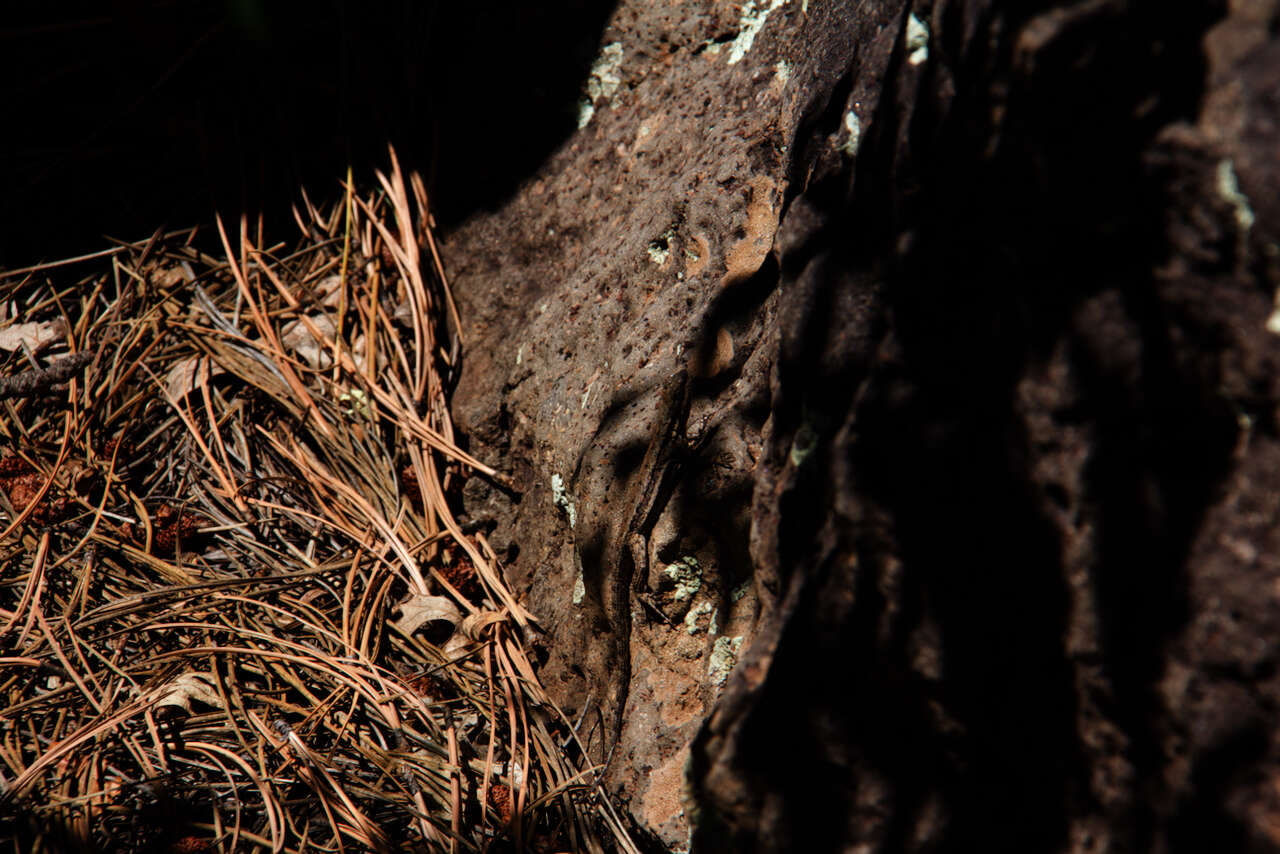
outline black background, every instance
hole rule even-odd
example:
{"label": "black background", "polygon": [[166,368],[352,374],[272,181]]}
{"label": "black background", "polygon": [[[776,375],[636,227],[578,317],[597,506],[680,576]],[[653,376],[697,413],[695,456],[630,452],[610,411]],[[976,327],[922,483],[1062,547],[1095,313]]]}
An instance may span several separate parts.
{"label": "black background", "polygon": [[335,197],[349,164],[359,182],[387,164],[386,145],[394,143],[405,166],[427,175],[437,219],[446,227],[471,211],[500,202],[574,129],[577,102],[612,4],[575,0],[548,3],[306,0],[118,0],[114,2],[7,3],[0,28],[0,264],[12,267],[107,247],[105,237],[140,240],[159,227],[178,228],[209,221],[217,210],[227,217],[263,214],[276,237],[289,238],[290,209],[305,186],[314,202]]}

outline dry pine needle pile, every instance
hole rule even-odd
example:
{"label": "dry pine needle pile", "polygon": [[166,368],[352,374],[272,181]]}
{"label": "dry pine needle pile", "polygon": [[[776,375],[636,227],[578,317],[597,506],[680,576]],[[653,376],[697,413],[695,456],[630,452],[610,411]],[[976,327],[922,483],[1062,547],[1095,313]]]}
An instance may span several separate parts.
{"label": "dry pine needle pile", "polygon": [[[297,247],[270,245],[247,228],[181,232],[115,248],[89,260],[0,274],[0,835],[12,851],[635,851],[582,755],[573,727],[544,695],[524,650],[533,620],[505,586],[497,557],[476,525],[461,525],[453,514],[464,479],[503,477],[457,447],[447,405],[462,346],[419,179],[405,180],[392,155],[392,169],[365,198],[347,182],[345,200],[323,213],[308,202],[296,217],[304,235]],[[217,258],[197,248],[216,235]]]}

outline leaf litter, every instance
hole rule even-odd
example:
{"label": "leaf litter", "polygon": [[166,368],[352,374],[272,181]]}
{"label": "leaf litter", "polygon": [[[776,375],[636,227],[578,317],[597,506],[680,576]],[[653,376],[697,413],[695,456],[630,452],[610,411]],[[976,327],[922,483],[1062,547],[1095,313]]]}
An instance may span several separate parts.
{"label": "leaf litter", "polygon": [[461,524],[449,499],[470,476],[510,482],[461,447],[447,408],[463,345],[420,178],[403,175],[392,151],[391,168],[368,193],[357,193],[348,173],[344,198],[330,209],[294,209],[302,237],[295,245],[267,244],[261,228],[187,229],[78,259],[0,274],[0,504],[0,836],[24,853],[71,850],[246,851],[637,851],[569,723],[540,686],[528,649],[537,623],[508,587],[481,525]]}

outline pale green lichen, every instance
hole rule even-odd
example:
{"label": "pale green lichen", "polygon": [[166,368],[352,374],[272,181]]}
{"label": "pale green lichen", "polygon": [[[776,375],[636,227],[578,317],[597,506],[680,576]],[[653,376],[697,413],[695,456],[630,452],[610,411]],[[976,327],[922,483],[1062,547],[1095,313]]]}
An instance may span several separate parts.
{"label": "pale green lichen", "polygon": [[908,63],[916,67],[926,61],[929,55],[928,43],[930,36],[929,27],[918,17],[913,13],[908,17],[906,32],[906,48],[909,53],[908,58]]}
{"label": "pale green lichen", "polygon": [[791,73],[791,65],[784,60],[775,63],[775,73],[780,83],[784,86],[789,80]]}
{"label": "pale green lichen", "polygon": [[797,430],[789,454],[790,461],[794,467],[799,468],[811,454],[817,445],[818,435],[812,426],[805,420]]}
{"label": "pale green lichen", "polygon": [[746,595],[750,587],[751,581],[747,580],[731,590],[730,596],[732,602],[737,603]]}
{"label": "pale green lichen", "polygon": [[856,156],[860,146],[862,131],[862,126],[859,118],[853,109],[845,114],[844,125],[848,132],[848,136],[841,149],[846,155],[851,158]]}
{"label": "pale green lichen", "polygon": [[586,85],[588,98],[593,102],[599,99],[612,97],[621,85],[620,71],[624,53],[622,43],[614,42],[605,46],[591,68]]}
{"label": "pale green lichen", "polygon": [[746,0],[741,8],[739,23],[739,33],[730,45],[728,64],[733,65],[741,61],[751,49],[756,37],[763,28],[770,13],[783,6],[788,0],[770,0],[766,8],[763,0]]}
{"label": "pale green lichen", "polygon": [[586,592],[584,576],[580,568],[576,575],[573,590],[573,605],[580,605],[584,599]]}
{"label": "pale green lichen", "polygon": [[719,610],[717,609],[712,611],[709,624],[708,632],[710,636],[714,637],[719,634],[719,627],[718,622],[720,614]]}
{"label": "pale green lichen", "polygon": [[372,420],[373,414],[365,393],[359,389],[353,389],[348,392],[344,392],[339,397],[339,402],[351,405],[343,408],[343,413],[351,417],[358,416],[368,420]]}
{"label": "pale green lichen", "polygon": [[690,599],[700,590],[702,582],[702,571],[696,556],[689,555],[681,558],[665,567],[664,573],[675,582],[674,600],[679,601],[685,601]]}
{"label": "pale green lichen", "polygon": [[705,600],[692,607],[686,615],[683,622],[689,635],[696,635],[701,629],[698,623],[700,617],[711,612],[713,608],[712,604]]}
{"label": "pale green lichen", "polygon": [[551,488],[554,505],[566,514],[571,528],[576,527],[576,509],[568,494],[562,478],[559,474],[551,474]]}
{"label": "pale green lichen", "polygon": [[[1256,216],[1246,195],[1240,187],[1233,161],[1227,158],[1218,162],[1216,172],[1216,186],[1219,196],[1232,207],[1235,221],[1242,241],[1246,240],[1256,221]],[[1276,291],[1273,301],[1273,309],[1265,324],[1266,331],[1280,335],[1280,290]]]}
{"label": "pale green lichen", "polygon": [[737,661],[739,652],[743,642],[742,636],[716,638],[708,662],[708,675],[713,684],[718,686],[724,684]]}
{"label": "pale green lichen", "polygon": [[1246,195],[1241,191],[1232,159],[1222,159],[1217,166],[1217,189],[1220,196],[1233,207],[1235,220],[1241,231],[1247,234],[1254,225],[1256,218]]}
{"label": "pale green lichen", "polygon": [[579,104],[578,125],[580,129],[586,126],[594,115],[596,101],[612,97],[622,85],[620,72],[624,54],[623,45],[617,41],[604,46],[591,68],[586,83],[586,92]]}
{"label": "pale green lichen", "polygon": [[1273,300],[1273,311],[1266,321],[1265,328],[1273,334],[1280,335],[1280,290],[1277,290]]}
{"label": "pale green lichen", "polygon": [[669,229],[647,245],[647,252],[651,261],[660,267],[664,265],[670,257],[671,253],[670,244],[675,235],[674,229]]}

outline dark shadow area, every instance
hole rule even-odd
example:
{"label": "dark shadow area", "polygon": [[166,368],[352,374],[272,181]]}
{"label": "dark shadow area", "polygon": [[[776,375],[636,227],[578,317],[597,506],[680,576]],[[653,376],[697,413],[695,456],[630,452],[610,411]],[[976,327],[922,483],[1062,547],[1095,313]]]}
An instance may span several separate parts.
{"label": "dark shadow area", "polygon": [[[30,807],[7,804],[0,808],[0,839],[13,846],[8,850],[23,851],[41,850],[59,854],[165,854],[175,851],[198,850],[189,847],[191,839],[200,837],[199,822],[207,822],[213,805],[208,795],[197,790],[181,790],[170,777],[124,784],[117,791],[118,802],[124,809],[99,811],[96,826],[79,825],[61,818],[54,819]],[[85,839],[86,828],[90,831],[91,839]]]}
{"label": "dark shadow area", "polygon": [[[1189,619],[1187,563],[1194,538],[1229,469],[1238,434],[1212,368],[1215,353],[1187,344],[1204,340],[1151,273],[1166,258],[1164,196],[1143,160],[1163,125],[1195,117],[1205,74],[1199,39],[1217,11],[1211,2],[1178,19],[1144,6],[1127,19],[1081,15],[1030,57],[1015,55],[1020,16],[987,20],[993,31],[960,43],[961,15],[987,3],[956,4],[939,42],[955,50],[937,71],[894,68],[853,174],[840,165],[791,206],[822,225],[782,260],[781,348],[774,401],[775,461],[791,450],[793,478],[778,500],[780,575],[795,597],[767,682],[743,715],[735,765],[759,796],[766,839],[733,839],[746,850],[778,850],[802,833],[815,850],[836,850],[856,838],[884,851],[1057,851],[1067,847],[1070,821],[1100,808],[1090,772],[1096,749],[1068,639],[1096,630],[1097,666],[1114,687],[1107,711],[1122,729],[1136,780],[1157,781],[1163,766],[1159,686],[1170,645]],[[1061,437],[1079,434],[1080,479],[1056,494],[1042,487],[1058,449],[1037,444],[1026,388],[1070,401],[1045,413]],[[1152,782],[1108,818],[1124,850],[1147,850],[1187,816],[1163,813]],[[1085,583],[1056,522],[1053,503],[1070,503],[1080,526],[1095,532]],[[1218,820],[1219,839],[1239,838],[1223,807],[1222,769],[1196,768],[1212,787],[1193,808]],[[1071,585],[1088,583],[1098,624],[1081,624]],[[812,461],[797,465],[794,450],[806,429],[819,434]],[[1056,385],[1036,373],[1057,358],[1066,366]],[[803,779],[815,784],[792,788],[771,781]],[[839,103],[822,120],[838,127]],[[1239,770],[1239,749],[1223,764]]]}
{"label": "dark shadow area", "polygon": [[1250,775],[1250,767],[1267,749],[1268,736],[1265,726],[1254,724],[1232,735],[1202,758],[1196,769],[1193,790],[1196,794],[1188,802],[1180,805],[1170,833],[1172,854],[1187,854],[1205,850],[1236,851],[1254,850],[1249,844],[1248,834],[1239,821],[1226,807],[1229,798],[1234,794],[1242,780]]}
{"label": "dark shadow area", "polygon": [[268,233],[284,237],[302,186],[317,200],[333,197],[349,163],[360,181],[386,165],[386,145],[393,142],[405,166],[427,175],[438,220],[447,227],[472,211],[501,202],[575,127],[578,98],[613,3],[570,0],[553,3],[317,0],[121,0],[111,3],[7,3],[0,29],[0,97],[6,113],[0,148],[0,264],[11,267],[100,249],[103,234],[134,241],[161,227],[175,228],[209,221],[216,209],[233,219],[242,211],[266,217]]}
{"label": "dark shadow area", "polygon": [[[911,631],[910,603],[918,603],[937,631],[944,661],[941,682],[918,682],[917,715],[926,720],[933,702],[945,709],[953,732],[927,749],[907,734],[923,765],[912,773],[888,751],[872,761],[904,796],[898,822],[927,809],[918,780],[926,775],[952,817],[947,850],[1051,851],[1066,845],[1068,822],[1091,798],[1088,730],[1064,640],[1086,628],[1072,623],[1069,554],[1045,508],[1039,486],[1055,452],[1032,439],[1021,386],[1062,347],[1075,388],[1053,387],[1070,406],[1050,413],[1060,426],[1080,425],[1090,437],[1083,477],[1070,505],[1097,528],[1092,575],[1103,671],[1114,690],[1109,710],[1130,741],[1126,756],[1141,780],[1158,776],[1163,760],[1159,735],[1149,724],[1164,712],[1157,693],[1168,645],[1187,622],[1188,550],[1230,464],[1237,428],[1199,354],[1174,342],[1198,339],[1171,317],[1152,271],[1164,256],[1162,198],[1142,164],[1143,154],[1162,125],[1195,116],[1204,68],[1198,42],[1212,12],[1151,28],[1099,18],[1065,29],[1032,59],[972,50],[958,71],[952,103],[923,98],[908,115],[886,115],[883,143],[893,140],[896,183],[881,199],[897,211],[888,297],[894,320],[895,354],[858,411],[860,445],[850,466],[866,495],[892,522],[903,563],[903,615],[896,632]],[[1137,851],[1152,847],[1162,818],[1139,796],[1114,827]],[[878,650],[899,661],[898,674],[914,669],[910,650],[882,643]],[[869,205],[858,219],[869,230],[882,209]],[[893,685],[873,682],[859,693],[881,693]],[[1008,95],[992,99],[1006,73]],[[913,827],[895,825],[904,845]]]}

